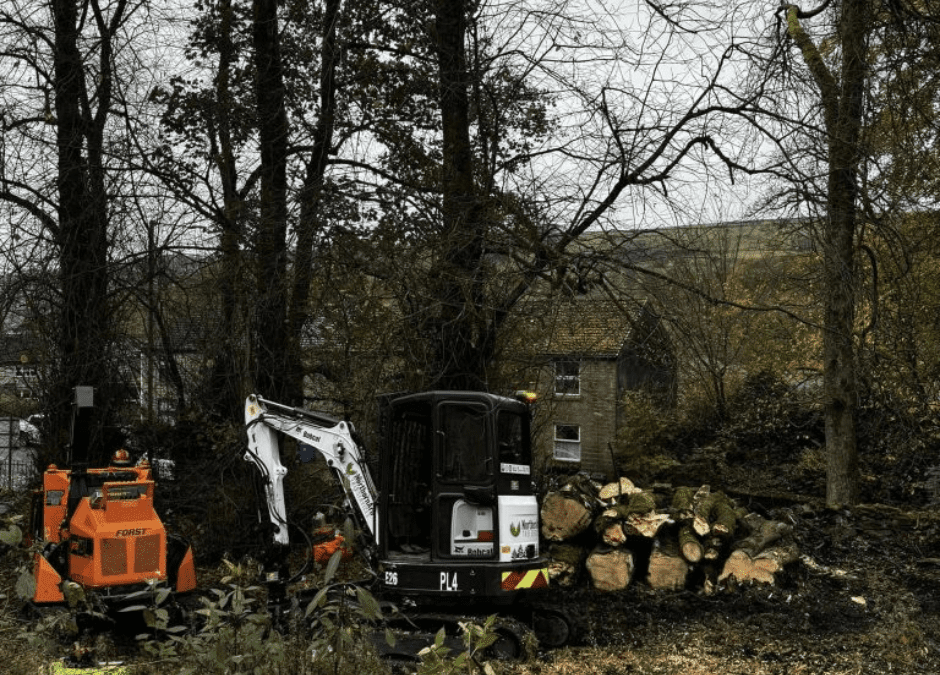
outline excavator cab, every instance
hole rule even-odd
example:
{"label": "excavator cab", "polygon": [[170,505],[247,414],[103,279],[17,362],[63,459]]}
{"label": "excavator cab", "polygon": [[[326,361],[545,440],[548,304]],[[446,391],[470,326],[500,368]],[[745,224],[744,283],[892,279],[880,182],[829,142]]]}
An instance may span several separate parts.
{"label": "excavator cab", "polygon": [[434,391],[382,399],[380,415],[380,472],[379,536],[380,580],[389,591],[511,600],[518,591],[548,586],[545,565],[539,555],[538,508],[531,477],[530,412],[525,402],[481,392]]}

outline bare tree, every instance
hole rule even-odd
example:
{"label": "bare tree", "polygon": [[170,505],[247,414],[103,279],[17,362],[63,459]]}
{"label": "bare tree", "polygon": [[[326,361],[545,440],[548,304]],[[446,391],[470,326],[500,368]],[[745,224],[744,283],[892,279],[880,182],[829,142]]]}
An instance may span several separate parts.
{"label": "bare tree", "polygon": [[[819,112],[818,133],[799,134],[809,152],[794,152],[793,192],[803,204],[819,205],[818,228],[822,258],[824,325],[823,355],[827,449],[827,501],[834,504],[854,503],[860,495],[856,419],[859,396],[860,345],[877,315],[870,315],[867,327],[861,329],[858,308],[865,276],[872,278],[872,311],[876,311],[878,261],[870,244],[874,236],[895,238],[882,214],[919,200],[890,191],[879,168],[887,156],[871,153],[877,142],[873,123],[882,116],[905,113],[880,107],[877,93],[901,76],[897,61],[884,50],[902,35],[920,34],[925,25],[936,23],[929,7],[921,3],[843,0],[823,3],[809,10],[793,3],[780,6],[779,16],[788,38],[800,57],[806,74],[814,89],[811,98]],[[805,123],[808,129],[814,129],[813,116],[797,117],[790,115],[791,130]],[[796,73],[784,59],[784,72]],[[823,180],[816,181],[814,175],[817,166]],[[903,160],[890,165],[901,167]]]}
{"label": "bare tree", "polygon": [[52,375],[45,402],[60,444],[67,431],[73,388],[78,385],[94,386],[103,418],[122,395],[113,360],[114,339],[110,290],[109,240],[113,198],[109,161],[109,147],[114,122],[119,53],[129,42],[128,28],[145,5],[119,0],[113,2],[56,0],[49,4],[50,22],[30,4],[8,3],[0,16],[4,40],[3,59],[11,68],[4,82],[8,96],[4,119],[4,150],[16,148],[16,164],[4,166],[0,198],[13,208],[17,222],[47,243],[55,261],[58,322],[50,362]]}
{"label": "bare tree", "polygon": [[[408,260],[397,277],[410,291],[401,296],[402,315],[408,318],[410,372],[423,374],[423,383],[468,387],[498,386],[492,375],[503,325],[522,299],[545,280],[551,285],[564,277],[577,243],[587,233],[605,227],[632,227],[640,201],[670,203],[672,189],[699,172],[706,156],[725,172],[750,170],[736,160],[730,124],[755,109],[760,93],[759,83],[742,95],[735,83],[752,45],[732,40],[711,58],[706,53],[729,29],[719,20],[704,20],[686,30],[661,7],[641,8],[628,20],[591,3],[563,2],[536,8],[525,2],[434,3],[433,55],[436,66],[433,95],[440,111],[440,129],[419,125],[410,134],[389,139],[388,169],[383,178],[400,169],[405,173],[385,181],[379,192],[390,204],[405,205],[401,216],[385,211],[377,233],[395,242],[394,256]],[[408,67],[427,76],[426,62],[408,34]],[[698,32],[717,33],[705,41],[693,36]],[[695,42],[672,49],[670,40]],[[426,150],[417,166],[415,146]]]}

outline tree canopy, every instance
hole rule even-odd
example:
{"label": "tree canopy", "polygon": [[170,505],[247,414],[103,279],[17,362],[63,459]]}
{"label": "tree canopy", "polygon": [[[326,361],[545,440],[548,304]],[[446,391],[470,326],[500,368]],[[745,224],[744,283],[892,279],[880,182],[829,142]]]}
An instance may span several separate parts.
{"label": "tree canopy", "polygon": [[[244,394],[252,390],[293,403],[327,398],[347,412],[381,389],[480,388],[509,390],[519,385],[505,365],[520,336],[508,336],[527,299],[598,292],[636,308],[652,297],[696,310],[670,318],[721,406],[727,369],[747,357],[741,329],[761,315],[821,332],[831,503],[852,502],[857,496],[855,405],[894,346],[903,345],[907,388],[923,392],[935,341],[929,319],[911,305],[934,297],[926,279],[933,251],[918,233],[933,226],[936,191],[937,21],[932,5],[914,0],[826,0],[818,6],[640,0],[612,7],[599,0],[436,0],[432,2],[212,0],[166,7],[141,0],[54,0],[47,6],[14,0],[0,10],[0,192],[4,270],[16,295],[6,328],[42,336],[43,402],[64,437],[72,387],[83,384],[102,390],[106,420],[135,405],[154,413],[152,381],[168,382],[173,408],[200,408],[213,419],[238,419]],[[788,217],[807,232],[820,252],[800,299],[749,268],[741,274],[730,245],[721,260],[698,254],[669,229],[755,215]],[[644,229],[681,243],[686,262],[665,265],[624,253]],[[203,324],[198,339],[181,327]]]}

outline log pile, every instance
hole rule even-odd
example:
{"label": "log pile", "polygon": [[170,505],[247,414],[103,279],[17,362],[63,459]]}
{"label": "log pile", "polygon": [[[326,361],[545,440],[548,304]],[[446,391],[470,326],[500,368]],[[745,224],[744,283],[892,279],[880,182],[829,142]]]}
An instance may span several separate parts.
{"label": "log pile", "polygon": [[799,559],[799,552],[792,540],[792,527],[785,523],[769,520],[740,508],[723,493],[710,491],[710,486],[642,489],[626,478],[606,485],[596,484],[579,474],[560,489],[545,495],[541,510],[542,533],[553,583],[564,586],[574,584],[585,570],[593,587],[604,592],[621,590],[640,580],[654,590],[675,590],[695,587],[706,592],[740,583],[774,584],[779,571]]}

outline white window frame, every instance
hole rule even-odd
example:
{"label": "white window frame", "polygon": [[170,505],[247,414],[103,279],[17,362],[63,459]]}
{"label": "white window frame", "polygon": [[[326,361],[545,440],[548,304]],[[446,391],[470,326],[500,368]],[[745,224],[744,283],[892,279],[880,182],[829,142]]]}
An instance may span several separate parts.
{"label": "white window frame", "polygon": [[[579,396],[581,392],[580,386],[581,380],[581,361],[576,359],[559,359],[554,362],[554,392],[555,396],[569,397]],[[576,367],[576,372],[565,372],[563,367],[572,365]]]}
{"label": "white window frame", "polygon": [[[563,462],[580,462],[582,449],[581,446],[581,430],[580,425],[565,423],[554,423],[554,432],[553,459]],[[573,430],[577,438],[571,438],[569,433],[560,436],[559,431],[563,429],[568,430]]]}

